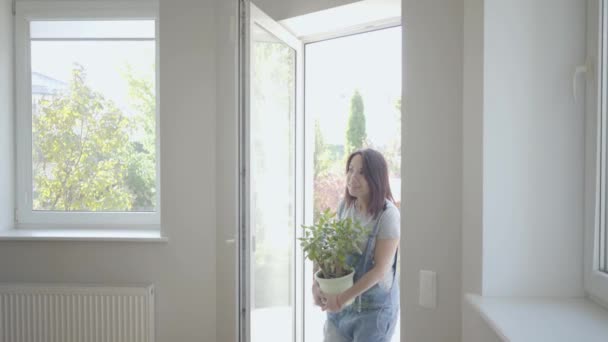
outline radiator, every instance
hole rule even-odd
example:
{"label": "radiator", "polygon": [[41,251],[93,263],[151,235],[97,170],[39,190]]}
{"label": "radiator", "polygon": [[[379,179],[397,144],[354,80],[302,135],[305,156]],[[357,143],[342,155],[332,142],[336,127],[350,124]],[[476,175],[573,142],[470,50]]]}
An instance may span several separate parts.
{"label": "radiator", "polygon": [[0,341],[5,342],[154,342],[154,286],[140,287],[63,286],[35,284],[0,284]]}

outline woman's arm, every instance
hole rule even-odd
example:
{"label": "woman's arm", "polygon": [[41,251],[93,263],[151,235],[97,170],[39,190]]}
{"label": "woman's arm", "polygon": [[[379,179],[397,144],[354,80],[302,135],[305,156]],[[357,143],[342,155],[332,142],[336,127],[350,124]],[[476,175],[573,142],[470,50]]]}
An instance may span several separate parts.
{"label": "woman's arm", "polygon": [[323,294],[327,301],[323,309],[332,312],[336,312],[341,310],[343,304],[361,294],[369,289],[379,282],[389,270],[392,266],[395,254],[399,245],[399,238],[394,239],[378,239],[376,243],[374,255],[375,264],[373,268],[366,273],[350,288],[338,295],[331,295]]}

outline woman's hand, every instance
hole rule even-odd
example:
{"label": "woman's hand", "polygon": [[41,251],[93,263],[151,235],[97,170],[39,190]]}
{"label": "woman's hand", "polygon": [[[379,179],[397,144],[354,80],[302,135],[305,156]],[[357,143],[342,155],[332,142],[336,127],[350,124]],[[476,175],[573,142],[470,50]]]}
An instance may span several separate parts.
{"label": "woman's hand", "polygon": [[324,302],[324,304],[322,307],[323,311],[334,312],[332,313],[338,312],[342,310],[342,302],[340,296],[340,294],[337,295],[333,294],[326,294],[322,293],[322,298]]}
{"label": "woman's hand", "polygon": [[323,301],[322,293],[317,282],[318,281],[313,280],[312,292],[313,296],[314,304],[321,307],[323,306]]}

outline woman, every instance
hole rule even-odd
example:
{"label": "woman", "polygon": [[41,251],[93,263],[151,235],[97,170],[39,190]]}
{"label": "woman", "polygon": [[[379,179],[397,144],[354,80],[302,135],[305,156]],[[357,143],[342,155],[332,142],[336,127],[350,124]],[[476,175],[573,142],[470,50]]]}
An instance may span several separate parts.
{"label": "woman", "polygon": [[[325,342],[389,342],[393,333],[399,310],[399,289],[396,263],[400,234],[400,214],[395,205],[389,185],[387,163],[380,153],[371,149],[364,149],[353,152],[348,158],[346,172],[347,180],[344,198],[337,209],[340,220],[348,217],[358,221],[370,230],[370,236],[362,247],[363,254],[353,258],[355,270],[354,285],[340,294],[331,295],[320,292],[317,281],[313,281],[313,296],[315,303],[328,313],[324,334]],[[343,304],[354,298],[353,304],[343,308]]]}

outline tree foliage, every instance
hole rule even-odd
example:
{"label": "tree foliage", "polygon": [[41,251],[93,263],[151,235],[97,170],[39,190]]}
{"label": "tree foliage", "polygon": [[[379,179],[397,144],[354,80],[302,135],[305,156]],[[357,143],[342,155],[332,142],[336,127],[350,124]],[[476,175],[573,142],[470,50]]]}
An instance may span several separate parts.
{"label": "tree foliage", "polygon": [[390,174],[396,176],[400,178],[401,162],[401,131],[402,121],[401,119],[402,115],[401,106],[402,102],[400,97],[399,99],[395,101],[395,107],[396,111],[395,120],[395,132],[393,137],[384,151],[384,155],[387,161],[389,169]]}
{"label": "tree foliage", "polygon": [[326,175],[330,167],[332,162],[331,157],[331,153],[328,149],[326,145],[321,131],[320,126],[318,119],[315,119],[315,135],[314,164],[314,174],[315,178]]}
{"label": "tree foliage", "polygon": [[127,185],[134,197],[132,203],[133,209],[139,211],[152,211],[156,206],[156,100],[155,89],[152,77],[137,77],[129,65],[123,75],[128,82],[130,102],[136,113],[131,120],[132,124],[133,135],[140,138],[132,142],[128,161]]}
{"label": "tree foliage", "polygon": [[348,118],[346,133],[345,156],[348,156],[353,151],[362,147],[367,137],[366,134],[366,121],[364,111],[364,106],[362,96],[357,89],[351,98],[350,106],[350,110]]}
{"label": "tree foliage", "polygon": [[154,121],[155,103],[152,85],[129,74],[130,91],[139,114],[129,118],[112,102],[88,85],[86,72],[83,66],[75,64],[67,90],[61,93],[43,97],[37,104],[32,120],[34,210],[86,211],[129,211],[143,203],[153,203],[155,187],[155,126]]}
{"label": "tree foliage", "polygon": [[38,105],[41,113],[33,116],[32,129],[33,139],[34,183],[35,192],[34,209],[75,211],[82,210],[124,210],[130,208],[131,194],[125,189],[125,176],[127,171],[128,141],[129,121],[116,106],[86,84],[86,72],[82,66],[76,65],[73,71],[68,91],[51,97],[41,99]]}

